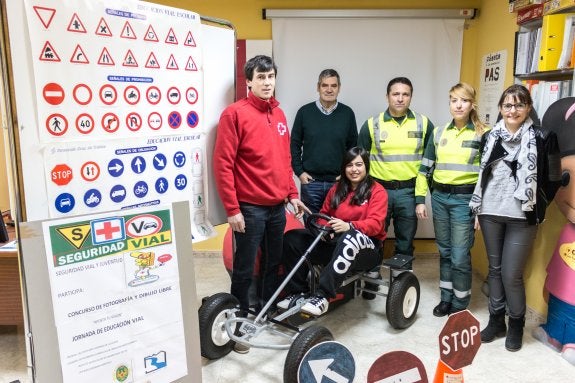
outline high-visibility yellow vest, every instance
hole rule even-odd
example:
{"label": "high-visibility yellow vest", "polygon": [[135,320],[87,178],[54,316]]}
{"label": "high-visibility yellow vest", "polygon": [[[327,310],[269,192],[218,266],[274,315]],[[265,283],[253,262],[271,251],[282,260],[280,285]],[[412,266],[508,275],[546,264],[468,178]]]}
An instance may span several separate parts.
{"label": "high-visibility yellow vest", "polygon": [[417,175],[423,154],[425,131],[428,125],[428,118],[415,112],[409,111],[406,117],[400,124],[393,118],[384,120],[384,111],[376,117],[372,117],[367,121],[372,142],[370,152],[370,173],[373,177],[386,181],[405,181],[413,178]]}

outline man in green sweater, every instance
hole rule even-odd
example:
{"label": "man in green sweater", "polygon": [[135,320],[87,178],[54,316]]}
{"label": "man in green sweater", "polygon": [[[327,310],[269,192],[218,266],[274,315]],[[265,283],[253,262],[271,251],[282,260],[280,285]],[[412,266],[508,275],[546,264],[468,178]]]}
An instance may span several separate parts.
{"label": "man in green sweater", "polygon": [[326,195],[340,173],[340,165],[345,152],[356,145],[358,135],[355,114],[351,108],[337,101],[341,86],[339,74],[333,69],[325,69],[320,73],[317,85],[319,100],[304,105],[298,110],[293,124],[290,143],[292,162],[292,168],[301,181],[301,200],[311,211],[316,213],[320,211]]}

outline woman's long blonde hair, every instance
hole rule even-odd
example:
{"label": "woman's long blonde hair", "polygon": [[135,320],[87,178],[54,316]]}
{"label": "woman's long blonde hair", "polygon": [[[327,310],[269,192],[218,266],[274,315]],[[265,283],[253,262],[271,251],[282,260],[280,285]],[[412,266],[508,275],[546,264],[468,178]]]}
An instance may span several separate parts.
{"label": "woman's long blonde hair", "polygon": [[470,85],[466,83],[462,82],[455,85],[450,89],[449,94],[450,97],[453,96],[472,101],[471,102],[473,107],[470,113],[470,121],[474,124],[475,128],[476,134],[480,136],[486,131],[488,130],[488,126],[479,119],[478,111],[478,107],[476,97],[476,92],[474,88]]}

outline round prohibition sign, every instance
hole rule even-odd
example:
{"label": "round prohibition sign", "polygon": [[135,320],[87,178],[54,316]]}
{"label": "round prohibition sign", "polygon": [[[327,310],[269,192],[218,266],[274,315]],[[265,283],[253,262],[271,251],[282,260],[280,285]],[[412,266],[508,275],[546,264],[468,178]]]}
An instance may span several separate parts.
{"label": "round prohibition sign", "polygon": [[167,92],[167,98],[170,103],[174,105],[178,104],[180,102],[181,96],[179,89],[176,87],[170,87]]}
{"label": "round prohibition sign", "polygon": [[148,119],[148,126],[153,130],[158,130],[161,128],[162,124],[162,116],[157,112],[153,112],[149,114]]}
{"label": "round prohibition sign", "polygon": [[117,91],[114,86],[113,86],[109,84],[105,84],[100,88],[99,93],[100,100],[105,104],[107,105],[111,105],[115,103],[117,99]]}
{"label": "round prohibition sign", "polygon": [[186,92],[186,99],[189,104],[194,104],[197,102],[198,98],[198,91],[193,87],[189,87]]}
{"label": "round prohibition sign", "polygon": [[194,111],[191,111],[187,114],[186,121],[189,127],[194,128],[198,125],[199,121],[199,117],[198,113]]}
{"label": "round prohibition sign", "polygon": [[135,112],[130,112],[126,117],[126,125],[129,130],[134,131],[138,131],[142,126],[142,120],[141,116],[137,113]]}
{"label": "round prohibition sign", "polygon": [[82,178],[86,181],[91,182],[95,180],[99,177],[100,173],[100,168],[98,164],[92,161],[87,161],[89,162],[84,163],[81,168],[81,174]]}
{"label": "round prohibition sign", "polygon": [[140,92],[139,90],[136,86],[130,85],[125,88],[124,93],[124,98],[127,103],[131,105],[134,105],[138,103],[140,99]]}
{"label": "round prohibition sign", "polygon": [[109,112],[104,115],[101,120],[101,124],[103,128],[106,132],[112,133],[117,131],[119,128],[120,123],[118,118],[116,114]]}
{"label": "round prohibition sign", "polygon": [[75,124],[76,128],[80,133],[85,134],[89,134],[94,128],[95,127],[94,120],[92,116],[86,113],[81,113],[76,119]]}
{"label": "round prohibition sign", "polygon": [[73,97],[76,102],[80,105],[86,105],[90,103],[92,99],[93,96],[92,91],[86,84],[79,84],[74,87],[73,92]]}
{"label": "round prohibition sign", "polygon": [[151,86],[147,89],[146,94],[146,98],[149,103],[153,105],[155,105],[159,103],[161,99],[161,93],[158,87],[154,86]]}
{"label": "round prohibition sign", "polygon": [[68,126],[68,122],[66,118],[62,114],[58,113],[54,113],[49,116],[46,120],[46,127],[49,133],[55,136],[61,136],[67,132]]}
{"label": "round prohibition sign", "polygon": [[168,116],[168,123],[171,128],[175,129],[179,128],[182,122],[182,118],[180,113],[176,111],[172,111]]}

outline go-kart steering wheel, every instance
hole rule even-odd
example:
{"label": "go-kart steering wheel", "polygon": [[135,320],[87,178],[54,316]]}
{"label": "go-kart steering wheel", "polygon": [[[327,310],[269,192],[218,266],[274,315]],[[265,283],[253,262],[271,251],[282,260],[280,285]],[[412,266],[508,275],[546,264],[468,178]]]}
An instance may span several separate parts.
{"label": "go-kart steering wheel", "polygon": [[[307,229],[315,236],[322,234],[324,239],[328,242],[331,242],[337,240],[334,229],[327,223],[333,218],[325,214],[319,213],[313,213],[308,216],[305,225]],[[319,222],[326,222],[323,224]]]}

